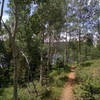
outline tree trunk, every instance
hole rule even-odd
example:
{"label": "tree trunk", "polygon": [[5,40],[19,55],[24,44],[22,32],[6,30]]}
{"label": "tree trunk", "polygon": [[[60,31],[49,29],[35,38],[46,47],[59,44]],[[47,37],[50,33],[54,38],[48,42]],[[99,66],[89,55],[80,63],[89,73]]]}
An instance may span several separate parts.
{"label": "tree trunk", "polygon": [[87,51],[87,43],[86,41],[85,48],[85,62],[87,59],[87,54],[88,56]]}
{"label": "tree trunk", "polygon": [[81,58],[81,35],[80,30],[79,28],[78,39],[79,37],[78,46],[78,61],[80,64]]}
{"label": "tree trunk", "polygon": [[41,42],[43,46],[41,46],[41,58],[40,71],[40,84],[43,85],[43,52],[44,40],[44,33],[41,33]]}
{"label": "tree trunk", "polygon": [[[43,67],[41,63],[40,68],[40,84],[43,85]],[[43,58],[41,56],[41,62],[43,62]]]}
{"label": "tree trunk", "polygon": [[48,47],[49,45],[48,50],[48,71],[50,69],[51,61],[51,33],[49,33],[49,42]]}
{"label": "tree trunk", "polygon": [[17,76],[17,59],[16,48],[16,44],[14,40],[13,41],[13,55],[14,67],[14,100],[18,100],[17,89],[17,79],[18,81]]}
{"label": "tree trunk", "polygon": [[41,59],[40,72],[40,84],[43,85],[43,56],[41,51]]}
{"label": "tree trunk", "polygon": [[13,55],[14,71],[14,100],[18,100],[17,86],[18,79],[17,78],[17,57],[16,44],[16,40],[17,26],[18,22],[17,9],[17,4],[16,0],[14,0],[14,24],[13,37],[12,45]]}
{"label": "tree trunk", "polygon": [[64,59],[65,57],[64,61],[64,65],[67,61],[68,63],[68,42],[67,37],[67,33],[66,31],[66,36],[65,49],[65,56]]}
{"label": "tree trunk", "polygon": [[98,20],[98,32],[100,35],[100,20]]}
{"label": "tree trunk", "polygon": [[1,30],[1,22],[3,14],[4,2],[6,0],[2,0],[1,8],[0,19],[0,32]]}

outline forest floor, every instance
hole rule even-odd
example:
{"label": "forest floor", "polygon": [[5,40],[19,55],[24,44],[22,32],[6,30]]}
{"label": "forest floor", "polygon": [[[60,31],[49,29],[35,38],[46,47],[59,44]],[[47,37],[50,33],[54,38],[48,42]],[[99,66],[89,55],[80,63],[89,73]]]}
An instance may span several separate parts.
{"label": "forest floor", "polygon": [[61,98],[61,100],[74,100],[73,95],[72,87],[74,83],[75,77],[75,67],[72,67],[71,71],[68,76],[68,80],[63,91]]}

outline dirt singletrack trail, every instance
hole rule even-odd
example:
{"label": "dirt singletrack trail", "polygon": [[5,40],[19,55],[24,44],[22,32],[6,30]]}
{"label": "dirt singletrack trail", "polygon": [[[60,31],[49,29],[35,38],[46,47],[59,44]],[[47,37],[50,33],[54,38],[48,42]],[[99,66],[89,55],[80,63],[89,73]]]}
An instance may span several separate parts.
{"label": "dirt singletrack trail", "polygon": [[68,76],[69,79],[68,80],[63,91],[61,98],[61,100],[74,100],[73,96],[72,87],[73,84],[75,79],[75,67],[72,67],[71,71]]}

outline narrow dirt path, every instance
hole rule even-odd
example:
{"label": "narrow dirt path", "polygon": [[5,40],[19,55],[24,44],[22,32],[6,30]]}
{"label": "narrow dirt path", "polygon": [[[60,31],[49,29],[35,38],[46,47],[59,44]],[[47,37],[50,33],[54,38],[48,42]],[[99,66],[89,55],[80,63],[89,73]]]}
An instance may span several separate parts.
{"label": "narrow dirt path", "polygon": [[72,69],[68,76],[69,79],[68,80],[65,86],[64,90],[62,94],[61,100],[74,100],[73,96],[72,87],[73,83],[75,79],[75,74],[74,70],[75,72],[75,67],[72,67]]}

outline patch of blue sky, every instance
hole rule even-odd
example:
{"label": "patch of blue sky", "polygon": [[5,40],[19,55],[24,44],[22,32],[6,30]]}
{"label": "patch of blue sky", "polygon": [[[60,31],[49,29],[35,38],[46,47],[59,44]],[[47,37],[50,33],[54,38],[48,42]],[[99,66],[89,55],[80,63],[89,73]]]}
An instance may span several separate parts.
{"label": "patch of blue sky", "polygon": [[32,3],[31,6],[31,14],[29,15],[32,15],[34,11],[37,6],[37,4]]}
{"label": "patch of blue sky", "polygon": [[[4,6],[3,19],[4,23],[8,18],[9,20],[9,14],[5,11],[9,10],[8,5],[7,7],[8,3],[8,0],[5,0]],[[30,15],[32,15],[37,5],[32,3],[31,6],[31,11]],[[1,0],[0,1],[1,3]]]}
{"label": "patch of blue sky", "polygon": [[[7,3],[8,5],[8,0],[5,0],[4,5],[3,18],[4,22],[5,21],[9,18],[9,15],[5,12],[8,10]],[[0,0],[1,3],[3,1],[1,0]]]}

